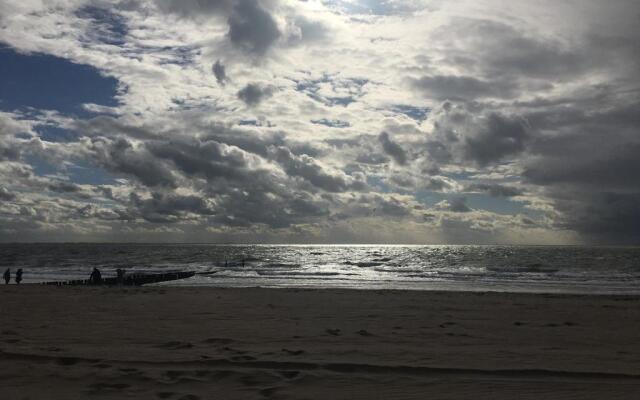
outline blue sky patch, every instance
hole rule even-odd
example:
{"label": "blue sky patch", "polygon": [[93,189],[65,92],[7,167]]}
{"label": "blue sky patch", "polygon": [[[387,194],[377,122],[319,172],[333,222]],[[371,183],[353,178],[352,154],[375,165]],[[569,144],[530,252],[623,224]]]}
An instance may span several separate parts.
{"label": "blue sky patch", "polygon": [[427,119],[428,115],[431,110],[425,107],[419,107],[408,105],[394,105],[391,109],[395,112],[403,114],[417,121],[421,122]]}
{"label": "blue sky patch", "polygon": [[89,39],[105,44],[114,45],[121,45],[125,44],[127,34],[129,30],[126,19],[120,15],[114,13],[107,9],[93,6],[84,6],[75,13],[80,18],[90,21],[89,34]]}
{"label": "blue sky patch", "polygon": [[41,140],[49,142],[73,142],[78,140],[80,136],[76,132],[61,128],[57,127],[44,125],[41,125],[34,129],[38,132],[38,133]]}
{"label": "blue sky patch", "polygon": [[321,119],[315,120],[311,120],[312,123],[317,124],[324,125],[329,127],[338,128],[344,128],[349,127],[351,126],[349,122],[336,119],[335,120],[323,118]]}
{"label": "blue sky patch", "polygon": [[7,46],[0,46],[0,109],[10,111],[28,107],[39,109],[56,110],[65,114],[85,115],[90,113],[82,108],[83,103],[93,103],[108,106],[117,106],[119,102],[114,98],[117,94],[118,82],[115,78],[102,76],[97,69],[88,65],[76,64],[66,59],[40,53],[26,54],[19,53]]}

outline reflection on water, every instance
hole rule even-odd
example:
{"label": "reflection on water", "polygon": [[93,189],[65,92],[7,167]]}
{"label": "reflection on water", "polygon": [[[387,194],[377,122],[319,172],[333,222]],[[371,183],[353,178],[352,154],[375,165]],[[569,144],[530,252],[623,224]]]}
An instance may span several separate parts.
{"label": "reflection on water", "polygon": [[170,284],[175,285],[293,287],[338,287],[372,289],[405,289],[488,290],[621,293],[640,293],[640,248],[505,246],[329,246],[205,245],[85,244],[2,244],[0,248],[0,268],[25,268],[25,283],[86,278],[94,266],[100,268],[105,276],[114,275],[117,268],[124,268],[130,272],[163,272],[171,270],[193,270],[200,273],[196,277]]}

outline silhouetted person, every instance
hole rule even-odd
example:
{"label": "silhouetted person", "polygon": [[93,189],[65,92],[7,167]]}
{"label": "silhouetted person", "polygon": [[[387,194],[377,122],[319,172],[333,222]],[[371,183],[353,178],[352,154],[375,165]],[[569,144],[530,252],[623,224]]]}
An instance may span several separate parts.
{"label": "silhouetted person", "polygon": [[21,268],[16,271],[15,280],[16,284],[20,284],[20,283],[22,280],[23,271],[22,268]]}
{"label": "silhouetted person", "polygon": [[94,268],[89,278],[90,285],[91,284],[96,284],[94,285],[101,284],[102,280],[101,276],[101,272],[96,268]]}
{"label": "silhouetted person", "polygon": [[4,273],[3,278],[4,276],[5,284],[9,284],[11,275],[10,270],[10,268],[8,268]]}
{"label": "silhouetted person", "polygon": [[124,279],[125,271],[124,269],[119,268],[116,270],[117,276],[116,281],[118,284],[122,284],[124,283]]}

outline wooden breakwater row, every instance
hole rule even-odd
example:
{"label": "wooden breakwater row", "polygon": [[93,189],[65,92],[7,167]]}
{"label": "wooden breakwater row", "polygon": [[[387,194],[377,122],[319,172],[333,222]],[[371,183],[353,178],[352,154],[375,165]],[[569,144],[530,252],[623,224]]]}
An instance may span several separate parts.
{"label": "wooden breakwater row", "polygon": [[140,273],[129,274],[122,278],[118,278],[114,277],[110,278],[104,278],[99,282],[94,282],[88,279],[63,281],[53,281],[40,283],[43,285],[64,286],[90,286],[88,285],[95,286],[104,285],[111,286],[115,285],[132,286],[140,286],[146,284],[155,283],[185,279],[193,276],[197,273],[190,271],[183,272],[173,272],[152,274]]}

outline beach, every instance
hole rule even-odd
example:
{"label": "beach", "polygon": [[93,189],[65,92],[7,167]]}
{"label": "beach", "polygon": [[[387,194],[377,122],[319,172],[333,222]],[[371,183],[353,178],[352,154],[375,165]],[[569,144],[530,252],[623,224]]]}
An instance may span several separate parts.
{"label": "beach", "polygon": [[370,290],[150,287],[49,287],[34,285],[0,286],[0,397],[8,399],[277,399],[516,399],[630,399],[640,393],[640,296]]}

